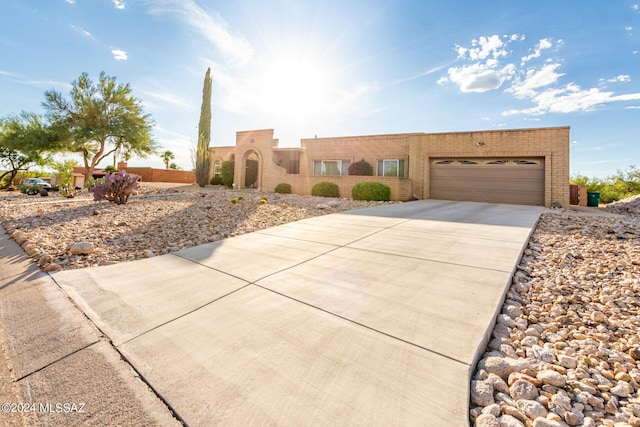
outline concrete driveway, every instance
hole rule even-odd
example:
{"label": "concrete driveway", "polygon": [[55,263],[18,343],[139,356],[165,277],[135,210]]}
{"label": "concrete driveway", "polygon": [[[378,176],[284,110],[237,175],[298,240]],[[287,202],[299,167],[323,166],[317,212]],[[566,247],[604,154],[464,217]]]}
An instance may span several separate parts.
{"label": "concrete driveway", "polygon": [[182,420],[192,426],[203,425],[381,425],[467,425],[470,374],[485,345],[516,265],[543,208],[538,207],[426,200],[317,217],[141,261],[51,274],[54,279]]}

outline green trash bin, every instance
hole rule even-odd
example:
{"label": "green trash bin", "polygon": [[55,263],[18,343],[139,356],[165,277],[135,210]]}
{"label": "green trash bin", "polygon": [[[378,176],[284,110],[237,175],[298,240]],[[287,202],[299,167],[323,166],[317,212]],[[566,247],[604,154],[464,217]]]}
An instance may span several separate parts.
{"label": "green trash bin", "polygon": [[587,192],[587,205],[590,207],[598,207],[599,204],[600,194],[599,192]]}

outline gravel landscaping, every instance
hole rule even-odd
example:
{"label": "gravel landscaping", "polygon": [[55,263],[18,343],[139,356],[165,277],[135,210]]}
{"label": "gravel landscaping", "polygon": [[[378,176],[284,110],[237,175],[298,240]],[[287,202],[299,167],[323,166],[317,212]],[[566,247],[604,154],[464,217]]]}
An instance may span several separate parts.
{"label": "gravel landscaping", "polygon": [[[491,341],[472,378],[470,419],[475,426],[532,426],[536,427],[591,426],[639,427],[640,420],[640,197],[612,204],[603,209],[590,209],[595,215],[565,210],[556,210],[543,214],[519,264],[491,337]],[[601,214],[608,211],[624,215]]]}
{"label": "gravel landscaping", "polygon": [[315,216],[380,205],[384,202],[368,202],[345,199],[227,190],[214,187],[181,186],[170,188],[144,186],[126,204],[117,205],[106,202],[94,202],[92,195],[85,193],[70,200],[53,191],[46,197],[24,195],[17,192],[0,192],[0,221],[5,230],[45,272],[113,264],[160,255],[246,233]]}
{"label": "gravel landscaping", "polygon": [[[601,208],[578,211],[562,209],[548,210],[542,215],[517,268],[487,348],[472,376],[471,388],[470,421],[472,425],[504,427],[591,426],[640,427],[640,198],[633,198]],[[174,189],[144,188],[124,206],[93,202],[89,194],[68,200],[53,192],[48,198],[0,192],[0,220],[4,228],[45,271],[104,265],[154,256],[313,216],[378,205],[370,202],[225,190],[189,186]]]}

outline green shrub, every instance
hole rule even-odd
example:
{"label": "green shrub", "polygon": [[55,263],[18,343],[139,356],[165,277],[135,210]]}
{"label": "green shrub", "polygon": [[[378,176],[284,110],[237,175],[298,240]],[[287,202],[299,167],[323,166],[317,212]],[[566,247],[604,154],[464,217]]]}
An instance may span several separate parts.
{"label": "green shrub", "polygon": [[351,175],[369,176],[373,176],[373,169],[372,165],[364,160],[360,160],[351,164],[348,169],[348,174]]}
{"label": "green shrub", "polygon": [[221,185],[223,184],[221,176],[215,176],[211,179],[210,184],[213,185]]}
{"label": "green shrub", "polygon": [[234,198],[229,201],[233,204],[236,204],[237,202],[238,201]]}
{"label": "green shrub", "polygon": [[339,187],[335,184],[330,182],[322,182],[315,184],[312,188],[311,193],[313,196],[330,197],[340,197],[339,191]]}
{"label": "green shrub", "polygon": [[224,161],[221,166],[220,173],[221,183],[227,187],[231,188],[233,184],[234,176],[234,169],[235,161]]}
{"label": "green shrub", "polygon": [[354,185],[352,189],[352,197],[354,200],[375,201],[390,201],[390,187],[380,183],[372,182],[362,182]]}
{"label": "green shrub", "polygon": [[60,194],[67,198],[73,198],[77,195],[77,191],[75,187],[71,184],[67,184],[60,187]]}
{"label": "green shrub", "polygon": [[571,182],[578,185],[582,185],[586,186],[589,192],[600,192],[600,204],[606,204],[633,196],[640,193],[640,169],[632,165],[625,171],[619,170],[613,175],[603,179],[591,178],[578,174],[571,177]]}
{"label": "green shrub", "polygon": [[31,195],[39,194],[42,189],[42,186],[38,184],[30,184],[32,185],[25,184],[21,184],[19,187],[20,192],[24,194]]}
{"label": "green shrub", "polygon": [[84,184],[84,188],[93,188],[97,181],[98,182],[95,178],[91,177],[87,177],[85,182]]}
{"label": "green shrub", "polygon": [[285,183],[281,183],[277,185],[274,190],[275,193],[286,194],[291,194],[292,191],[291,186],[290,184]]}

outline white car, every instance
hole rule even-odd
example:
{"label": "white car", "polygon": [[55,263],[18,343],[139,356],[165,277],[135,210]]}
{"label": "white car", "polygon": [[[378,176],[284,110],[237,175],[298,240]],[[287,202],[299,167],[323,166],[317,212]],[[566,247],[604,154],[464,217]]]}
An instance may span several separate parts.
{"label": "white car", "polygon": [[45,181],[39,178],[28,178],[24,181],[26,185],[38,185],[42,187],[44,189],[49,190],[51,189],[51,185]]}

